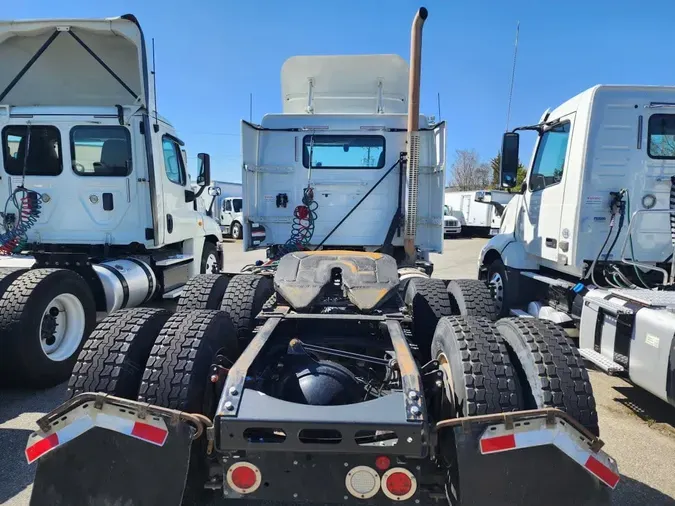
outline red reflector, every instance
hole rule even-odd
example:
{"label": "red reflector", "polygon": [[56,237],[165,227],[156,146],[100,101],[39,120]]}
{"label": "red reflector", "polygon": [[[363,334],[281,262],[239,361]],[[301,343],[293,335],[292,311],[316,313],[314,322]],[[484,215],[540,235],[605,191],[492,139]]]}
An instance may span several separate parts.
{"label": "red reflector", "polygon": [[385,456],[378,456],[375,464],[376,468],[382,471],[387,470],[390,466],[391,463],[389,457]]}
{"label": "red reflector", "polygon": [[164,430],[151,425],[139,422],[135,422],[132,430],[131,435],[135,437],[161,445],[163,444],[168,433]]}
{"label": "red reflector", "polygon": [[385,486],[390,493],[397,496],[403,496],[409,493],[412,487],[412,482],[409,476],[402,472],[394,472],[387,478]]}
{"label": "red reflector", "polygon": [[242,489],[248,489],[252,487],[256,484],[257,478],[254,470],[248,467],[244,466],[239,466],[232,472],[231,479],[235,486]]}
{"label": "red reflector", "polygon": [[483,439],[480,441],[481,451],[483,453],[488,453],[505,450],[512,449],[516,447],[515,439],[515,435],[505,435],[501,436]]}
{"label": "red reflector", "polygon": [[54,433],[36,443],[25,450],[26,456],[29,463],[30,463],[37,459],[45,453],[55,447],[59,444],[58,434]]}
{"label": "red reflector", "polygon": [[590,455],[585,465],[587,469],[605,483],[612,488],[616,486],[620,478],[618,474],[616,474],[611,470],[595,458]]}

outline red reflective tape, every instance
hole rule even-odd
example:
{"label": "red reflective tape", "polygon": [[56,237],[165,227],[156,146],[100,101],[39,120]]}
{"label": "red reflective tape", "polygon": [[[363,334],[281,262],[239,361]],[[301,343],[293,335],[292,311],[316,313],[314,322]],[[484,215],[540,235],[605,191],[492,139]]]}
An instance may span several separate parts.
{"label": "red reflective tape", "polygon": [[483,453],[488,453],[505,450],[512,449],[516,447],[515,436],[512,434],[508,435],[500,436],[489,438],[483,439],[480,441],[481,451]]}
{"label": "red reflective tape", "polygon": [[591,455],[586,462],[585,466],[590,472],[598,477],[602,481],[612,488],[615,488],[620,478],[621,477]]}
{"label": "red reflective tape", "polygon": [[59,442],[58,433],[54,433],[25,449],[25,453],[28,461],[30,463],[42,456],[43,454],[57,446],[58,446]]}
{"label": "red reflective tape", "polygon": [[133,436],[159,445],[163,445],[168,431],[155,427],[151,425],[139,422],[135,422],[131,434]]}

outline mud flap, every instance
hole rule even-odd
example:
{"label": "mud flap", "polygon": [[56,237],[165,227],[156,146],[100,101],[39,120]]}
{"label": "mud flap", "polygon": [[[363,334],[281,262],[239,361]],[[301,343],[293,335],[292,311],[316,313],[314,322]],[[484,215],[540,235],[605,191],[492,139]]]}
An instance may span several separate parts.
{"label": "mud flap", "polygon": [[159,446],[102,427],[94,427],[47,453],[39,459],[30,502],[31,505],[71,506],[76,505],[101,506],[123,505],[128,506],[161,504],[168,506],[181,504],[188,471],[193,429],[189,424],[181,422],[177,424],[167,424],[168,435],[163,445]]}
{"label": "mud flap", "polygon": [[545,504],[549,506],[598,506],[609,505],[612,489],[602,482],[576,461],[554,445],[549,444],[515,449],[515,451],[498,451],[488,454],[481,453],[481,440],[489,424],[474,424],[465,428],[458,426],[453,428],[457,459],[457,474],[453,484],[458,483],[459,505],[466,506],[531,506]]}

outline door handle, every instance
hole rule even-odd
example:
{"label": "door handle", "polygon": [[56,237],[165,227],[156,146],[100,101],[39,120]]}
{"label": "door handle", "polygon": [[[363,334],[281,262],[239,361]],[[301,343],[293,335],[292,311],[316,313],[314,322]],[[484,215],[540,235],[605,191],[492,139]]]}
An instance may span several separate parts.
{"label": "door handle", "polygon": [[167,231],[168,233],[172,233],[173,229],[173,218],[171,214],[167,214],[166,218],[167,220]]}
{"label": "door handle", "polygon": [[550,248],[556,248],[557,244],[557,240],[556,240],[552,238],[546,238],[545,241],[546,246]]}

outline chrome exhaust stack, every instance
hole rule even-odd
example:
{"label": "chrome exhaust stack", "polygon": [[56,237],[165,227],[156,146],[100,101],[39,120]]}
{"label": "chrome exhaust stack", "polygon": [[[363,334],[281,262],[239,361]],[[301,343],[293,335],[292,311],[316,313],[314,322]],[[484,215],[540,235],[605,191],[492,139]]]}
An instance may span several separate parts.
{"label": "chrome exhaust stack", "polygon": [[421,64],[422,31],[425,20],[428,16],[427,8],[421,7],[414,18],[411,33],[411,45],[410,60],[407,134],[407,187],[406,210],[404,234],[404,248],[406,255],[406,263],[414,266],[416,258],[415,240],[417,224],[418,202],[419,154],[420,141],[419,134],[420,88]]}

